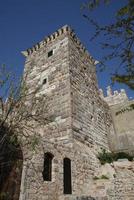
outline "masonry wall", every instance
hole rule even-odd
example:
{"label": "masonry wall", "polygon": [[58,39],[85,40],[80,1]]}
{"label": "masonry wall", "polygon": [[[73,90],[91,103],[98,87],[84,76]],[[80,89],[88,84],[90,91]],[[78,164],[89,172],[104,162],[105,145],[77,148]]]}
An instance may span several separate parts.
{"label": "masonry wall", "polygon": [[[120,89],[122,90],[120,92],[116,91],[112,91],[112,90],[109,85],[107,88],[107,96],[104,97],[103,92],[100,88],[100,95],[102,99],[108,103],[110,110],[112,118],[113,124],[113,126],[111,129],[109,136],[110,140],[110,147],[112,151],[119,152],[123,151],[132,154],[134,154],[134,124],[134,100],[129,100],[126,93],[124,89]],[[112,131],[112,128],[114,129],[114,131]]]}
{"label": "masonry wall", "polygon": [[[35,150],[33,151],[29,148],[25,147],[24,152],[24,162],[22,179],[20,200],[33,200],[38,199],[42,200],[49,199],[55,199],[59,198],[59,195],[63,195],[63,158],[68,157],[72,162],[72,169],[74,169],[73,165],[74,153],[72,141],[71,128],[71,109],[70,86],[69,61],[68,40],[67,32],[62,34],[56,33],[59,34],[57,37],[52,39],[44,45],[44,43],[38,50],[27,56],[25,67],[25,71],[26,83],[29,93],[36,91],[35,96],[38,100],[41,96],[45,106],[44,114],[48,121],[44,121],[44,126],[43,124],[35,128],[34,131],[38,133],[39,137],[39,142]],[[52,169],[52,181],[44,181],[42,175],[44,160],[44,153],[47,152],[53,154]],[[48,54],[52,49],[53,55],[48,58]],[[32,102],[31,96],[28,100],[29,107]],[[72,183],[74,179],[74,170],[72,170]],[[38,107],[43,106],[42,102]],[[43,84],[44,79],[46,79],[45,84]],[[74,193],[74,186],[73,191]]]}
{"label": "masonry wall", "polygon": [[[133,200],[134,198],[134,176],[133,172],[134,168],[134,162],[130,162],[125,160],[119,160],[121,161],[114,162],[110,164],[108,164],[108,163],[100,167],[100,174],[98,174],[98,179],[94,180],[94,184],[93,182],[90,191],[91,197],[92,195],[95,199],[110,200]],[[102,178],[102,175],[106,177],[108,178]]]}
{"label": "masonry wall", "polygon": [[[35,132],[38,133],[38,145],[33,149],[29,146],[23,149],[24,158],[21,188],[20,200],[86,200],[90,199],[99,200],[129,200],[128,186],[133,187],[130,176],[132,175],[130,168],[124,169],[124,173],[115,169],[115,177],[110,178],[100,183],[94,179],[101,169],[101,165],[97,157],[97,155],[101,148],[109,150],[111,136],[115,134],[109,107],[99,96],[94,63],[90,55],[84,49],[79,41],[69,28],[70,27],[64,27],[55,33],[47,38],[47,42],[41,42],[39,48],[31,53],[28,53],[25,68],[25,73],[27,81],[27,86],[30,92],[38,89],[35,95],[37,98],[42,97],[42,101],[46,109],[45,115],[49,120],[36,127]],[[63,162],[64,158],[70,158],[71,164],[72,194],[64,194],[63,189],[64,184],[63,179]],[[52,164],[52,181],[44,181],[42,174],[44,162],[44,155],[47,151],[53,155]],[[128,178],[128,184],[124,185],[125,178],[125,174]],[[48,52],[53,50],[53,55],[48,58]],[[122,188],[125,188],[126,192],[124,194]],[[29,107],[31,103],[31,99],[29,99]],[[42,103],[38,106],[42,109]],[[44,79],[46,79],[45,84],[43,84]]]}
{"label": "masonry wall", "polygon": [[[25,68],[25,72],[26,78],[27,88],[29,88],[29,93],[35,92],[36,98],[41,97],[44,102],[45,110],[44,114],[48,120],[48,122],[54,122],[58,124],[59,133],[56,128],[53,130],[48,126],[45,127],[44,133],[44,137],[48,140],[54,141],[54,139],[60,141],[68,139],[70,135],[69,127],[71,126],[71,118],[70,114],[71,110],[70,99],[70,85],[69,64],[68,43],[68,39],[64,34],[44,45],[39,49],[32,54],[28,56],[26,61]],[[52,49],[53,55],[48,58],[48,54]],[[46,83],[43,84],[44,79],[46,79]],[[38,104],[38,109],[40,106]],[[29,98],[29,102],[31,101]],[[45,121],[44,124],[45,126]],[[68,133],[67,131],[68,128]],[[51,123],[50,124],[51,127]]]}
{"label": "masonry wall", "polygon": [[83,194],[88,196],[90,188],[93,183],[93,179],[100,166],[100,161],[96,158],[101,148],[109,150],[108,139],[108,133],[110,132],[112,124],[111,117],[108,106],[99,96],[95,67],[88,53],[83,51],[78,44],[74,41],[72,37],[69,37],[69,59],[70,79],[71,91],[70,89],[71,97],[71,107],[72,127],[73,145],[75,158],[71,161],[74,163],[74,168],[73,168],[75,176],[74,177],[74,181],[73,185],[74,191],[73,195],[79,196]]}
{"label": "masonry wall", "polygon": [[128,101],[126,102],[114,105],[110,107],[113,119],[114,126],[116,134],[115,135],[113,139],[114,139],[113,144],[114,142],[114,147],[115,151],[125,151],[130,153],[134,155],[134,111],[133,109],[134,101]]}
{"label": "masonry wall", "polygon": [[[51,42],[46,46],[41,48],[36,52],[27,58],[25,69],[27,84],[28,89],[29,87],[29,93],[39,87],[35,95],[37,97],[44,96],[44,102],[46,105],[46,111],[49,122],[43,126],[36,127],[35,131],[41,136],[36,151],[31,151],[25,147],[25,151],[24,162],[20,200],[47,199],[63,199],[67,197],[63,193],[63,159],[67,156],[71,161],[72,194],[67,196],[86,194],[88,195],[88,189],[89,187],[95,172],[98,168],[100,164],[94,152],[90,150],[90,146],[83,143],[83,139],[75,141],[72,134],[73,110],[71,91],[71,84],[70,80],[73,75],[70,69],[73,67],[69,49],[74,48],[75,46],[75,41],[71,41],[71,47],[69,44],[70,38],[64,34]],[[49,152],[53,154],[52,181],[50,182],[43,181],[42,173],[43,169],[44,153]],[[52,57],[47,58],[47,54],[50,50],[54,50]],[[42,84],[45,77],[48,82],[44,85]],[[86,141],[85,134],[81,137]],[[76,61],[81,64],[80,60]],[[28,102],[32,102],[30,98]],[[83,103],[84,103],[85,97],[84,96]]]}
{"label": "masonry wall", "polygon": [[[91,164],[92,162],[96,163],[96,159],[94,155],[89,151],[89,148],[77,142],[75,146],[69,147],[63,146],[59,144],[54,143],[54,144],[47,142],[42,141],[36,150],[36,152],[31,152],[31,154],[27,160],[24,163],[22,179],[22,184],[21,191],[20,200],[34,200],[32,199],[41,200],[57,200],[72,199],[77,197],[75,196],[80,196],[83,194],[89,196],[89,190],[92,184],[92,180],[94,176],[95,168]],[[68,194],[68,195],[63,193],[63,159],[66,157],[71,160],[71,166],[72,190],[72,194]],[[47,182],[43,180],[42,175],[44,155],[44,152],[51,152],[54,156],[52,163],[52,181]],[[89,159],[90,152],[92,157],[92,161]]]}
{"label": "masonry wall", "polygon": [[[71,195],[79,196],[82,194],[88,195],[89,188],[92,183],[95,173],[99,170],[100,164],[97,155],[101,148],[109,149],[107,135],[111,124],[110,120],[109,109],[106,104],[99,96],[95,70],[91,57],[83,48],[76,38],[67,30],[56,38],[49,41],[27,57],[25,68],[25,73],[27,85],[29,89],[29,93],[38,88],[35,97],[44,97],[43,101],[46,107],[46,117],[49,119],[47,124],[35,128],[40,136],[40,140],[37,149],[33,152],[25,148],[26,156],[24,163],[22,189],[20,200],[27,200],[40,199],[45,200],[56,199],[63,199],[67,197],[63,193],[63,159],[67,156],[71,161],[72,194],[68,195],[70,199]],[[53,154],[52,181],[50,182],[43,181],[42,173],[43,169],[44,153],[49,152]],[[48,53],[53,49],[53,55],[48,58]],[[45,80],[45,84],[43,84],[44,78]],[[30,105],[31,99],[30,98],[29,103]]]}
{"label": "masonry wall", "polygon": [[96,75],[96,70],[94,65],[90,58],[88,53],[80,49],[79,46],[70,39],[69,42],[69,49],[70,69],[71,83],[72,115],[72,121],[73,137],[88,146],[92,149],[98,152],[100,148],[109,149],[107,136],[109,131],[109,127],[110,120],[109,109],[105,102],[101,99],[99,95],[97,82]]}

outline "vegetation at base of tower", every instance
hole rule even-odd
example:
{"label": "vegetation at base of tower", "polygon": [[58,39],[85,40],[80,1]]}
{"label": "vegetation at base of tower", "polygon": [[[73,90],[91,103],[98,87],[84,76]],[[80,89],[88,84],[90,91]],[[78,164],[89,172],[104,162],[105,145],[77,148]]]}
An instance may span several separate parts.
{"label": "vegetation at base of tower", "polygon": [[101,175],[100,177],[96,176],[92,179],[95,180],[100,180],[104,179],[108,179],[110,178],[105,175]]}
{"label": "vegetation at base of tower", "polygon": [[101,152],[99,152],[98,156],[97,156],[103,166],[105,163],[111,163],[118,160],[119,159],[128,159],[129,161],[133,161],[134,156],[127,154],[129,153],[121,152],[116,153],[110,152],[108,152],[104,149],[103,148]]}
{"label": "vegetation at base of tower", "polygon": [[105,175],[101,175],[100,179],[110,179]]}
{"label": "vegetation at base of tower", "polygon": [[123,83],[127,85],[130,89],[134,89],[134,1],[132,0],[127,0],[125,5],[121,6],[119,10],[115,11],[115,16],[113,17],[113,21],[108,24],[103,25],[97,22],[97,20],[92,17],[92,13],[99,7],[103,4],[105,5],[107,10],[109,5],[113,5],[117,3],[116,1],[106,0],[88,0],[87,2],[83,3],[82,8],[84,12],[83,16],[88,20],[89,24],[93,26],[94,28],[94,34],[91,39],[91,41],[96,40],[99,36],[101,39],[102,35],[105,39],[103,43],[103,40],[100,45],[101,45],[102,49],[104,49],[104,55],[99,63],[100,71],[104,70],[107,66],[109,60],[115,60],[117,64],[116,66],[111,66],[112,72],[111,79],[113,83],[116,82]]}

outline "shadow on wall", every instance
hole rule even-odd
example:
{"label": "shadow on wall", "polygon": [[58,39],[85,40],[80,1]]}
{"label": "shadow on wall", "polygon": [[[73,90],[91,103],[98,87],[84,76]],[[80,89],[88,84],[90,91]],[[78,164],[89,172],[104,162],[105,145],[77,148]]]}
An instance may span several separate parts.
{"label": "shadow on wall", "polygon": [[[7,134],[3,142],[0,146],[0,200],[18,200],[19,198],[20,191],[21,177],[22,170],[23,158],[22,152],[20,146],[21,145],[16,144],[16,145],[11,142],[11,134],[10,136]],[[0,142],[3,137],[9,131],[5,128],[4,127],[2,133],[0,133]]]}

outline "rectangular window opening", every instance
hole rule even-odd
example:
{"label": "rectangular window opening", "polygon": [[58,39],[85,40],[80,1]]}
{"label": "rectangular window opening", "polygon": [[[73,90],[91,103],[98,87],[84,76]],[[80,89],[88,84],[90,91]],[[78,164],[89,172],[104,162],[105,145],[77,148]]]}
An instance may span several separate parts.
{"label": "rectangular window opening", "polygon": [[43,79],[42,85],[43,84],[44,86],[47,82],[47,78]]}
{"label": "rectangular window opening", "polygon": [[52,50],[48,52],[48,57],[52,56],[53,54],[53,50]]}

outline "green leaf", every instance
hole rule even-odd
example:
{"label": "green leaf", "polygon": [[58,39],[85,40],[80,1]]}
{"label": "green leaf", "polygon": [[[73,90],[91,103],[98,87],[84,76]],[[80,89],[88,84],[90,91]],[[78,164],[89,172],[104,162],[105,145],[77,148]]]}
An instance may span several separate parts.
{"label": "green leaf", "polygon": [[129,29],[126,29],[126,32],[130,35],[134,34],[133,33],[133,31]]}
{"label": "green leaf", "polygon": [[128,4],[127,6],[126,6],[122,8],[117,12],[117,16],[122,16],[128,14],[129,10]]}

